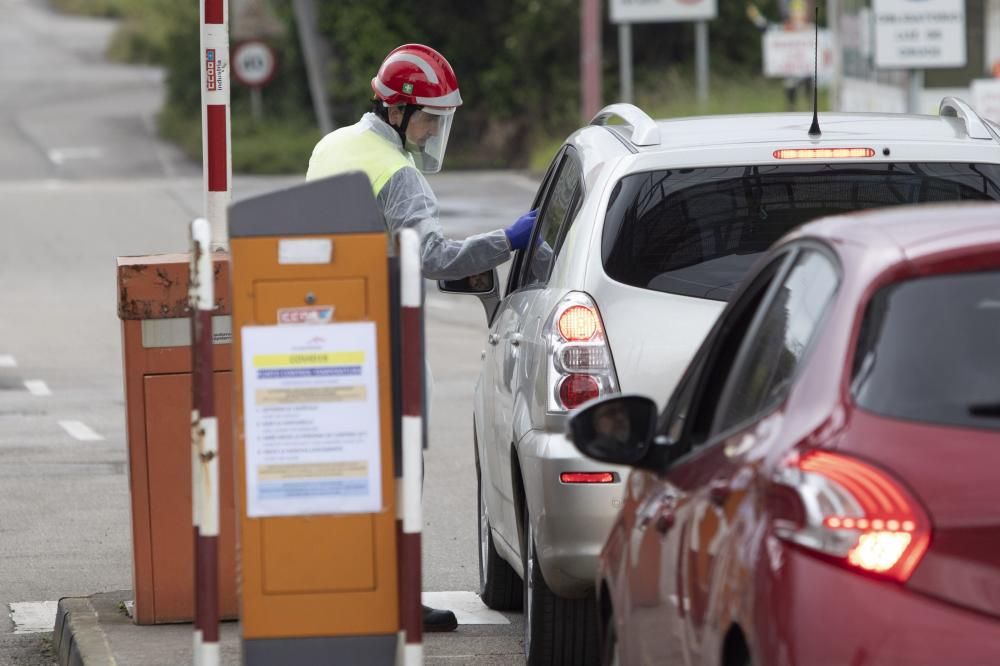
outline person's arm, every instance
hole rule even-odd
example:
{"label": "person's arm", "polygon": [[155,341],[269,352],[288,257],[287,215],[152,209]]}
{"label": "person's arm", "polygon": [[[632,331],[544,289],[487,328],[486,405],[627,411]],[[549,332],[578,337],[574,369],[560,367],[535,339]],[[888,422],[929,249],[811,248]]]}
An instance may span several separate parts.
{"label": "person's arm", "polygon": [[469,237],[461,241],[450,239],[444,236],[439,220],[437,200],[425,178],[414,168],[405,167],[394,174],[379,193],[378,200],[391,234],[403,228],[413,228],[420,234],[422,270],[424,277],[431,279],[458,279],[487,271],[507,261],[511,253],[511,246],[506,234],[502,229]]}

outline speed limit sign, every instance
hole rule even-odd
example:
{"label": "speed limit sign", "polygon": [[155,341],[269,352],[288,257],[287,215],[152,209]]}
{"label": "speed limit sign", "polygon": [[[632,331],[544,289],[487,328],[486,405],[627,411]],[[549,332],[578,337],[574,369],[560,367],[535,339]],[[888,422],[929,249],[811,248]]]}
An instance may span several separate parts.
{"label": "speed limit sign", "polygon": [[275,74],[276,60],[273,50],[265,43],[261,41],[245,41],[236,46],[232,58],[234,76],[244,85],[251,88],[259,88],[265,86]]}

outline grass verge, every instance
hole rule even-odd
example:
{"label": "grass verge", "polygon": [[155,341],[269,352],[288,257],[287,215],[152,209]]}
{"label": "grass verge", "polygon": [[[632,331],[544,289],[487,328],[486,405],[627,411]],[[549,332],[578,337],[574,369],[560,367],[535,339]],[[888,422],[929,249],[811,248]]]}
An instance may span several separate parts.
{"label": "grass verge", "polygon": [[[250,119],[234,110],[232,116],[232,167],[234,172],[250,174],[281,174],[298,173],[305,174],[313,147],[320,138],[320,133],[307,118],[266,119],[259,123],[254,123]],[[178,144],[186,154],[197,160],[202,159],[201,117],[179,113],[169,108],[160,113],[159,126],[161,136]]]}
{"label": "grass verge", "polygon": [[[713,72],[710,82],[710,90],[708,102],[702,105],[697,101],[696,88],[691,76],[680,70],[670,70],[659,76],[647,76],[641,81],[636,82],[636,104],[654,118],[662,119],[706,115],[777,112],[787,111],[785,91],[781,80],[764,78],[758,75],[734,76]],[[540,174],[544,172],[566,136],[546,136],[538,138],[530,156],[530,171]],[[809,111],[812,107],[811,93],[800,89],[796,106],[798,111]],[[829,106],[826,91],[821,89],[819,97],[820,111],[828,110]]]}

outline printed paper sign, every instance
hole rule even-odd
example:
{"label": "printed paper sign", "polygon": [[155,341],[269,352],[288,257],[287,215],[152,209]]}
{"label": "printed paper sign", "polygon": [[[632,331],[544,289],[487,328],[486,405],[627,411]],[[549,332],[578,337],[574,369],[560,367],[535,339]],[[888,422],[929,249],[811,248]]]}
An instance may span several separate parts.
{"label": "printed paper sign", "polygon": [[242,343],[247,511],[250,517],[380,512],[382,508],[380,418],[375,323],[367,322],[338,324],[289,326],[248,326],[241,329]]}

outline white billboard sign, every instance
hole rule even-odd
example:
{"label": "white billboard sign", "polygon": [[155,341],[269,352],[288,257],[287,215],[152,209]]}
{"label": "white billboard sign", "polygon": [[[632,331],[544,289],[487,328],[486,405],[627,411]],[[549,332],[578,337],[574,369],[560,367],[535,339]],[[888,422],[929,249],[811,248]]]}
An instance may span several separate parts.
{"label": "white billboard sign", "polygon": [[711,20],[717,17],[717,0],[609,0],[611,22],[619,23],[654,22],[677,22]]}
{"label": "white billboard sign", "polygon": [[966,63],[965,0],[874,0],[876,54],[875,63],[877,68],[898,69],[917,69],[963,67]]}
{"label": "white billboard sign", "polygon": [[[774,78],[811,78],[814,73],[814,65],[816,42],[816,35],[814,29],[790,31],[778,28],[769,30],[763,35],[764,76]],[[834,52],[831,34],[827,29],[820,29],[818,37],[818,73],[820,84],[830,81],[834,74]]]}

